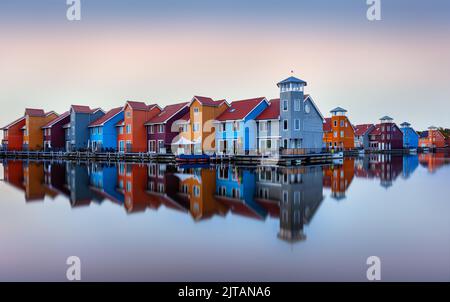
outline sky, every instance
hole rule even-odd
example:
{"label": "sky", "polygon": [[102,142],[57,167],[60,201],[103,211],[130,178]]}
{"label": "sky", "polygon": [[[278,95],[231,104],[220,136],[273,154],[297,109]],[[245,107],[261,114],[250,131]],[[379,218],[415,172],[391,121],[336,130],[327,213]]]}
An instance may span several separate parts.
{"label": "sky", "polygon": [[108,109],[123,105],[126,100],[138,100],[163,105],[190,100],[193,95],[203,95],[230,101],[262,96],[273,98],[279,95],[276,83],[292,74],[308,82],[305,92],[311,94],[324,116],[330,116],[329,111],[338,106],[345,108],[352,123],[376,123],[381,116],[389,115],[398,123],[408,121],[419,131],[432,125],[450,128],[450,1],[381,0],[381,20],[369,22],[366,17],[367,0],[291,0],[281,1],[149,0],[81,0],[81,21],[70,21],[66,19],[67,0],[2,0],[0,6],[0,126],[4,125],[23,114],[24,108],[41,108],[61,113],[68,110],[71,104],[81,104]]}

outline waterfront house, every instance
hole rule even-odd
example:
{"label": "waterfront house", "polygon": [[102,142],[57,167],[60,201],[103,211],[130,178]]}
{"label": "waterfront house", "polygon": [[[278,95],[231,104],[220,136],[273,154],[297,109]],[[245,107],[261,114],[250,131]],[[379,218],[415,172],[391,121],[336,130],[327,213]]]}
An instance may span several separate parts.
{"label": "waterfront house", "polygon": [[322,151],[323,143],[323,117],[315,103],[309,95],[305,99],[304,88],[308,83],[292,76],[276,84],[280,89],[280,123],[281,145],[283,149],[287,149],[288,153],[293,152],[297,153],[301,152],[306,153],[318,153]]}
{"label": "waterfront house", "polygon": [[154,153],[172,153],[172,144],[176,136],[179,134],[180,130],[176,122],[182,117],[186,115],[189,111],[189,103],[187,102],[169,105],[168,105],[158,114],[153,117],[145,124],[147,128],[148,151]]}
{"label": "waterfront house", "polygon": [[70,109],[70,123],[63,126],[66,130],[66,151],[72,152],[75,151],[83,151],[87,150],[89,146],[90,132],[88,126],[94,121],[105,115],[105,112],[100,108],[92,109],[88,106],[78,105],[72,105]]}
{"label": "waterfront house", "polygon": [[119,130],[118,137],[118,146],[119,152],[135,153],[148,151],[147,132],[145,124],[154,117],[159,114],[162,110],[160,106],[156,104],[148,105],[143,102],[127,101],[123,108],[124,114],[124,118],[123,125],[119,122],[118,126]]}
{"label": "waterfront house", "polygon": [[89,140],[89,149],[94,152],[98,151],[99,152],[107,151],[108,152],[113,152],[117,151],[117,137],[118,137],[116,124],[124,119],[124,115],[122,107],[118,107],[110,110],[104,115],[98,119],[89,124],[88,128],[90,133]]}
{"label": "waterfront house", "polygon": [[280,144],[280,99],[272,99],[267,107],[255,118],[257,125],[257,137],[258,151],[260,154],[264,154],[268,155],[272,154],[276,154],[279,152]]}
{"label": "waterfront house", "polygon": [[174,144],[178,148],[176,152],[178,154],[212,154],[216,152],[215,139],[215,119],[221,114],[230,106],[226,100],[214,100],[210,97],[194,96],[189,104],[189,119],[185,116],[183,117],[184,123],[179,124],[183,129],[179,135],[175,140]]}
{"label": "waterfront house", "polygon": [[330,111],[332,118],[326,118],[323,127],[324,134],[323,139],[326,148],[336,150],[350,150],[355,148],[355,130],[353,126],[346,115],[347,110],[340,107],[336,107],[336,108]]}
{"label": "waterfront house", "polygon": [[2,149],[9,151],[18,151],[22,150],[23,144],[23,132],[22,128],[25,126],[26,120],[25,116],[23,116],[18,119],[5,126],[2,128],[3,132]]}
{"label": "waterfront house", "polygon": [[229,108],[228,108],[216,118],[215,129],[216,127],[216,136],[215,134],[217,153],[220,154],[256,154],[258,150],[257,133],[257,124],[255,119],[270,105],[265,97],[259,97],[250,99],[235,101],[231,103]]}
{"label": "waterfront house", "polygon": [[447,143],[445,135],[436,127],[434,126],[430,126],[427,131],[422,132],[419,139],[419,146],[425,148],[425,147],[430,148],[443,148],[447,146]]}
{"label": "waterfront house", "polygon": [[43,135],[43,140],[44,151],[65,151],[65,131],[63,126],[70,122],[70,113],[67,111],[48,123],[42,127]]}
{"label": "waterfront house", "polygon": [[385,117],[380,118],[380,123],[376,125],[374,129],[370,132],[369,137],[370,144],[369,145],[369,149],[376,151],[381,151],[398,150],[403,148],[403,136],[402,132],[396,124],[394,123],[392,118],[388,116],[383,116]]}
{"label": "waterfront house", "polygon": [[59,116],[53,111],[46,113],[41,109],[33,109],[27,108],[25,111],[25,116],[26,122],[23,128],[23,150],[35,151],[39,151],[43,150],[44,139],[42,127]]}
{"label": "waterfront house", "polygon": [[402,133],[403,133],[403,148],[408,149],[415,149],[418,147],[419,141],[419,136],[417,132],[412,128],[410,123],[406,122],[402,122],[404,123],[400,124]]}
{"label": "waterfront house", "polygon": [[369,149],[370,144],[369,135],[369,133],[376,127],[372,124],[362,124],[354,126],[355,132],[355,148],[364,150]]}

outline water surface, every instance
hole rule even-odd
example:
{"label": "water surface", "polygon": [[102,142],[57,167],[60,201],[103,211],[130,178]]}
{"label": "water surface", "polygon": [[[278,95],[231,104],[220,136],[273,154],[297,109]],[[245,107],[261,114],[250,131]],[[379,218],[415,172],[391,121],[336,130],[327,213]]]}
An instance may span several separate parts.
{"label": "water surface", "polygon": [[82,280],[89,281],[366,281],[367,257],[375,255],[381,259],[383,281],[450,281],[450,157],[445,154],[422,154],[403,156],[376,155],[347,159],[328,165],[286,168],[251,168],[228,166],[192,166],[20,161],[3,161],[0,165],[0,281],[66,281],[67,257],[74,255],[81,259]]}

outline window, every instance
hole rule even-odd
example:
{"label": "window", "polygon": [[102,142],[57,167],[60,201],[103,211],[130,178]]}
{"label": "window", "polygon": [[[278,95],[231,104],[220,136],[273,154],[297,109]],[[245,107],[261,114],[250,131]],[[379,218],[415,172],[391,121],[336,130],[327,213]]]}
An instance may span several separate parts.
{"label": "window", "polygon": [[198,123],[194,123],[193,126],[193,130],[194,132],[198,132],[200,129],[200,124]]}
{"label": "window", "polygon": [[286,131],[288,130],[288,120],[283,120],[283,130]]}
{"label": "window", "polygon": [[301,103],[300,99],[295,99],[294,102],[294,111],[301,111]]}
{"label": "window", "polygon": [[269,140],[271,139],[267,140],[267,148],[270,149],[271,149],[271,140]]}
{"label": "window", "polygon": [[199,112],[199,108],[196,107],[192,110],[194,110],[194,114],[197,115]]}
{"label": "window", "polygon": [[158,147],[159,149],[164,148],[164,141],[162,140],[158,140]]}
{"label": "window", "polygon": [[158,126],[158,132],[160,133],[164,133],[164,126],[165,125],[161,124],[159,125]]}
{"label": "window", "polygon": [[307,103],[305,106],[305,111],[308,115],[310,112],[310,107]]}
{"label": "window", "polygon": [[199,197],[200,195],[200,187],[196,185],[194,186],[193,187],[193,192],[195,197]]}
{"label": "window", "polygon": [[300,130],[300,120],[299,119],[296,119],[294,120],[295,130]]}
{"label": "window", "polygon": [[340,133],[340,137],[343,138],[344,136],[344,131],[341,131]]}
{"label": "window", "polygon": [[155,126],[151,125],[149,127],[150,134],[153,134],[154,132],[154,127]]}
{"label": "window", "polygon": [[131,111],[127,111],[126,113],[126,117],[129,118],[131,117]]}
{"label": "window", "polygon": [[295,191],[294,194],[294,204],[299,205],[300,203],[300,193],[299,191]]}
{"label": "window", "polygon": [[283,141],[283,146],[286,150],[288,147],[288,141],[289,140],[285,139]]}
{"label": "window", "polygon": [[128,124],[126,126],[126,133],[129,134],[131,133],[131,126],[132,125]]}
{"label": "window", "polygon": [[132,189],[132,185],[130,181],[127,181],[127,185],[126,188],[127,192],[130,192]]}
{"label": "window", "polygon": [[333,135],[335,139],[336,137],[337,139],[337,131],[334,131]]}
{"label": "window", "polygon": [[288,201],[288,193],[287,191],[283,191],[283,195],[282,193],[283,198],[282,199],[283,203],[287,203]]}
{"label": "window", "polygon": [[102,132],[102,128],[100,126],[98,129],[98,132],[101,136]]}
{"label": "window", "polygon": [[239,131],[240,127],[240,123],[238,121],[234,121],[233,124],[233,131]]}
{"label": "window", "polygon": [[337,127],[337,121],[335,119],[334,123],[334,127]]}
{"label": "window", "polygon": [[283,100],[283,111],[288,111],[288,100]]}
{"label": "window", "polygon": [[267,131],[267,122],[260,122],[260,131]]}
{"label": "window", "polygon": [[225,132],[226,130],[226,123],[221,123],[221,132]]}
{"label": "window", "polygon": [[344,127],[344,120],[341,120],[340,122],[340,126],[343,127]]}
{"label": "window", "polygon": [[123,134],[123,130],[125,130],[123,128],[125,127],[122,126],[120,127],[119,128],[119,134]]}
{"label": "window", "polygon": [[232,191],[232,198],[235,199],[240,199],[240,190],[235,188],[233,188]]}

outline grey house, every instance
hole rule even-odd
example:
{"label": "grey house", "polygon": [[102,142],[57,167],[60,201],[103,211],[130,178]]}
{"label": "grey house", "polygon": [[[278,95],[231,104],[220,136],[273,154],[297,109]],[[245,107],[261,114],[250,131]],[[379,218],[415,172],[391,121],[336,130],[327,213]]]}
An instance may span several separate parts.
{"label": "grey house", "polygon": [[280,125],[281,147],[289,152],[292,149],[299,149],[305,153],[316,153],[321,152],[323,145],[323,116],[310,95],[304,95],[304,88],[308,83],[295,77],[290,77],[276,84],[280,89]]}
{"label": "grey house", "polygon": [[369,149],[370,142],[369,141],[369,135],[375,127],[373,124],[360,124],[362,125],[358,125],[354,126],[355,130],[355,148],[360,149],[365,149],[363,150]]}
{"label": "grey house", "polygon": [[89,124],[93,122],[106,114],[101,108],[94,109],[90,109],[88,106],[72,105],[70,111],[70,122],[67,126],[66,135],[66,150],[70,152],[84,150],[88,149],[90,135],[89,128],[88,129]]}

